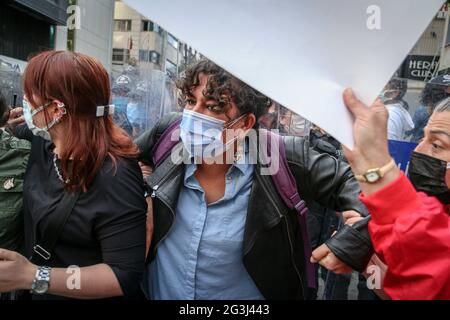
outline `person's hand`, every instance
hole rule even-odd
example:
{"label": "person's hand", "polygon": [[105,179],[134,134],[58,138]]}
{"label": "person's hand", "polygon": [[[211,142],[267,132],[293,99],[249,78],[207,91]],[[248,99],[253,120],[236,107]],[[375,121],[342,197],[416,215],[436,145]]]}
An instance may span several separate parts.
{"label": "person's hand", "polygon": [[[353,127],[355,143],[353,151],[343,146],[344,154],[348,161],[353,171],[357,176],[366,173],[369,169],[380,168],[388,164],[392,160],[388,149],[387,126],[389,115],[388,111],[379,98],[370,108],[366,106],[356,97],[351,89],[347,89],[344,93],[344,103],[353,115],[355,119]],[[363,192],[367,195],[376,192],[395,180],[399,177],[400,171],[397,167],[388,172],[380,181],[374,184],[364,183],[360,183]]]}
{"label": "person's hand", "polygon": [[146,258],[147,256],[150,248],[153,235],[154,228],[153,215],[153,205],[152,198],[147,196],[146,200],[148,207],[147,211],[146,228]]}
{"label": "person's hand", "polygon": [[310,260],[312,264],[313,263],[318,263],[327,269],[337,274],[348,274],[352,272],[352,269],[336,257],[334,253],[332,252],[326,244],[323,244],[314,251]]}
{"label": "person's hand", "polygon": [[352,210],[348,211],[346,211],[342,213],[342,217],[345,225],[353,226],[355,223],[359,221],[364,219],[359,212]]}
{"label": "person's hand", "polygon": [[10,292],[17,290],[25,290],[30,289],[38,268],[23,256],[15,252],[2,249],[0,249],[0,293]]}
{"label": "person's hand", "polygon": [[351,89],[347,89],[344,93],[344,103],[353,115],[355,119],[353,127],[355,143],[353,151],[344,146],[344,153],[352,168],[356,175],[365,173],[368,169],[381,167],[389,163],[391,159],[388,149],[387,132],[387,124],[389,115],[387,110],[379,98],[370,108],[365,105],[356,97]]}
{"label": "person's hand", "polygon": [[152,167],[144,164],[143,162],[139,162],[139,165],[141,169],[144,179],[148,178],[151,175],[153,171]]}
{"label": "person's hand", "polygon": [[12,109],[10,112],[9,118],[7,122],[7,125],[13,127],[24,123],[25,121],[23,114],[23,108],[19,107]]}
{"label": "person's hand", "polygon": [[[327,269],[337,274],[348,274],[352,272],[352,268],[348,266],[336,257],[336,256],[329,248],[325,243],[312,252],[311,263],[318,263]],[[359,212],[353,210],[349,210],[342,213],[343,219],[345,224],[351,226],[355,223],[363,219]],[[335,231],[332,236],[333,236],[338,232]]]}

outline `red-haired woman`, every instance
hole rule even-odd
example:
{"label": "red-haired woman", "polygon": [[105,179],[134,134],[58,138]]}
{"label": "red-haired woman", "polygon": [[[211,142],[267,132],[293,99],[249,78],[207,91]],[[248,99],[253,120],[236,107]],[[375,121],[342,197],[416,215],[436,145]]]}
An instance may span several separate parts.
{"label": "red-haired woman", "polygon": [[147,205],[145,200],[142,174],[136,159],[137,149],[125,132],[115,125],[109,115],[110,89],[108,73],[96,59],[78,53],[49,51],[40,54],[30,60],[24,75],[24,100],[23,117],[10,122],[20,122],[25,120],[27,125],[16,125],[12,130],[17,137],[27,139],[33,143],[24,184],[25,229],[26,257],[32,257],[31,262],[20,254],[0,249],[0,292],[19,290],[31,290],[34,299],[55,299],[59,298],[92,299],[119,297],[134,297],[139,294],[145,256],[145,225]]}

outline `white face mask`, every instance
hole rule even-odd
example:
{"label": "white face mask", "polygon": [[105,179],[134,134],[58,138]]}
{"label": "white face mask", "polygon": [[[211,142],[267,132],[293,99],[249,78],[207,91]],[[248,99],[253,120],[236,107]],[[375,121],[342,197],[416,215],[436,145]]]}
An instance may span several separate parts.
{"label": "white face mask", "polygon": [[185,109],[180,127],[180,136],[185,147],[191,156],[198,158],[214,158],[226,152],[234,143],[239,137],[235,137],[228,141],[224,144],[222,140],[223,134],[225,129],[235,124],[244,117],[247,115],[245,114],[227,123],[224,121],[192,111]]}
{"label": "white face mask", "polygon": [[[60,122],[60,120],[54,120],[49,123],[46,127],[40,128],[35,125],[33,121],[33,117],[37,114],[42,111],[52,103],[47,103],[47,104],[37,108],[32,111],[28,101],[24,99],[23,102],[24,117],[27,125],[34,135],[42,138],[46,140],[51,141],[52,140],[49,131],[51,128]],[[64,114],[66,114],[66,110],[63,103],[59,104],[58,103],[58,107],[62,109]]]}

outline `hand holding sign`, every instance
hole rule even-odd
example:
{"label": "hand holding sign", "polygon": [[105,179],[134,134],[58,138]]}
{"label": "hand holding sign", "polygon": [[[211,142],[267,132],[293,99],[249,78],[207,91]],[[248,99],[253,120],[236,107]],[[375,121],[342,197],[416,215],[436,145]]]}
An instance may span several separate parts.
{"label": "hand holding sign", "polygon": [[[354,117],[355,121],[353,127],[355,139],[354,149],[350,150],[344,146],[344,153],[351,166],[354,173],[360,175],[364,174],[370,169],[377,168],[381,168],[387,165],[391,160],[388,148],[387,131],[388,111],[379,99],[369,108],[358,99],[349,88],[344,93],[344,102]],[[383,178],[375,184],[365,183],[361,183],[362,190],[367,195],[381,189],[393,181],[398,177],[400,170],[396,166],[393,170],[389,170]]]}

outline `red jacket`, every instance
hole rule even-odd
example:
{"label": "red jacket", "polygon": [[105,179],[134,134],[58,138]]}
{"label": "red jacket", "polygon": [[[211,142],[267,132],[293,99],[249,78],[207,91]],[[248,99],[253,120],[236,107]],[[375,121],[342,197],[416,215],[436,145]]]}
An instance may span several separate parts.
{"label": "red jacket", "polygon": [[372,216],[369,228],[375,250],[388,267],[383,286],[386,293],[393,299],[450,299],[450,222],[449,207],[443,205],[434,197],[430,197],[423,193],[418,193],[403,173],[398,179],[381,190],[368,196],[361,194],[360,199],[367,207]]}

